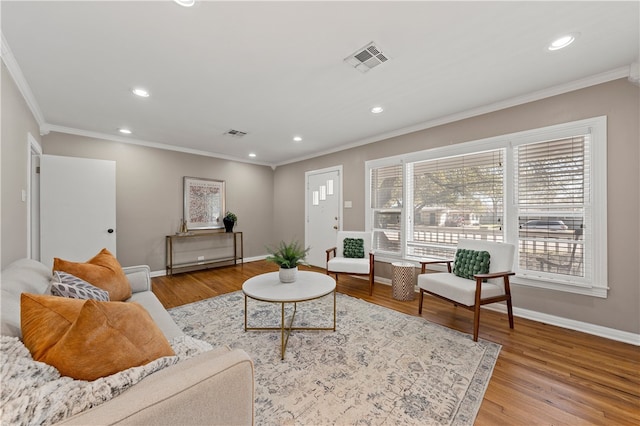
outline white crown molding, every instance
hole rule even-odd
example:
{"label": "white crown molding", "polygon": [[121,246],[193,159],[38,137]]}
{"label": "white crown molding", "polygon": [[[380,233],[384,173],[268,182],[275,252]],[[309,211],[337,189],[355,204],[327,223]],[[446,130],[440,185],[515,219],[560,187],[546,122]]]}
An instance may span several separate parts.
{"label": "white crown molding", "polygon": [[45,124],[43,127],[47,133],[54,132],[62,133],[109,141],[141,146],[190,154],[215,158],[238,162],[264,166],[273,166],[269,163],[264,163],[246,160],[223,154],[209,152],[160,143],[131,138],[91,131],[63,126]]}
{"label": "white crown molding", "polygon": [[123,138],[112,135],[55,125],[46,123],[40,108],[4,36],[0,30],[1,44],[1,57],[25,100],[40,128],[41,135],[45,135],[51,131],[85,136],[173,151],[198,155],[257,165],[269,166],[274,170],[279,166],[285,165],[318,157],[407,134],[516,106],[622,78],[628,78],[633,84],[638,84],[638,64],[636,63],[567,83],[458,113],[442,117],[415,125],[363,139],[331,149],[277,163],[271,163],[250,161],[222,154],[214,153],[147,141]]}
{"label": "white crown molding", "polygon": [[41,135],[47,134],[43,130],[44,126],[46,125],[44,117],[38,104],[10,48],[3,34],[0,31],[1,45],[1,57],[15,83],[23,97],[40,128]]}
{"label": "white crown molding", "polygon": [[307,156],[300,157],[276,164],[276,167],[334,153],[364,145],[423,130],[477,116],[524,104],[532,102],[615,80],[630,77],[631,66],[625,66],[588,77],[509,99],[461,112],[453,114],[404,128],[378,135]]}

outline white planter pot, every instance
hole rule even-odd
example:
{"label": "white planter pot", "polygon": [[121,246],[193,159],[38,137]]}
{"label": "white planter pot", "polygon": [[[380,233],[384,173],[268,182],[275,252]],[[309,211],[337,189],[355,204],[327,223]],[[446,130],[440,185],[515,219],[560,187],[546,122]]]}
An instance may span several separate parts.
{"label": "white planter pot", "polygon": [[294,283],[297,277],[298,267],[294,267],[296,268],[290,268],[288,269],[284,268],[280,268],[279,271],[279,278],[282,283]]}

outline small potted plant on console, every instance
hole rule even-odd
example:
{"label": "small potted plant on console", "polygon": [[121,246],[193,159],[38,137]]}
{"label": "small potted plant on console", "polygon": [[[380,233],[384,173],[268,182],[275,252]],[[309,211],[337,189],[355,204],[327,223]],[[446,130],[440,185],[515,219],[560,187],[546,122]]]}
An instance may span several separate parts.
{"label": "small potted plant on console", "polygon": [[233,228],[237,221],[237,215],[229,211],[228,210],[223,218],[223,223],[225,227],[225,231],[228,232],[233,232]]}

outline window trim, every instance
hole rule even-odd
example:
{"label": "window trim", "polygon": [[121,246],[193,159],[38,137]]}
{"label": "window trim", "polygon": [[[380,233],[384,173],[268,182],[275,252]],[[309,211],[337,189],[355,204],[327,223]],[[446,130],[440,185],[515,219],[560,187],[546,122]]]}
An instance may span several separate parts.
{"label": "window trim", "polygon": [[[607,116],[601,116],[472,141],[389,157],[365,162],[365,229],[372,232],[372,215],[370,187],[371,170],[380,167],[402,164],[406,183],[407,163],[473,153],[493,149],[506,148],[505,162],[504,219],[504,241],[518,245],[517,207],[515,201],[515,180],[508,177],[515,175],[515,146],[573,136],[580,133],[590,133],[591,137],[589,154],[591,189],[589,207],[593,220],[592,242],[585,253],[585,264],[589,262],[593,265],[590,283],[556,279],[552,281],[542,277],[534,278],[515,275],[510,281],[515,285],[546,289],[606,298],[608,290],[607,207]],[[407,242],[405,221],[407,221],[406,202],[402,206],[401,258],[405,260]],[[399,259],[388,256],[377,260],[394,261]],[[408,184],[403,187],[405,202],[407,199]]]}

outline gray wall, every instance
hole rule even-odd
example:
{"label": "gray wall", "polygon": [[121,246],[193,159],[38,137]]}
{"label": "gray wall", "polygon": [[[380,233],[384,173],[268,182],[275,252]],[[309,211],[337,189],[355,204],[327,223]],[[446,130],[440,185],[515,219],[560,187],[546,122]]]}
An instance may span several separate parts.
{"label": "gray wall", "polygon": [[[275,202],[276,232],[304,235],[304,188],[302,184],[305,172],[342,164],[344,168],[344,200],[353,200],[353,209],[343,209],[344,230],[363,230],[365,221],[364,192],[364,161],[495,136],[603,115],[608,116],[608,245],[609,297],[605,299],[520,286],[514,288],[514,303],[517,307],[633,333],[640,333],[640,250],[639,209],[640,197],[639,146],[640,88],[622,79],[546,99],[397,137],[355,148],[276,168],[275,183],[279,193],[286,193],[289,199],[298,201],[285,205]],[[382,273],[389,268],[378,268]]]}
{"label": "gray wall", "polygon": [[[264,246],[276,240],[304,237],[304,172],[343,164],[344,199],[353,201],[353,208],[343,211],[344,229],[364,230],[364,162],[368,160],[603,115],[608,116],[608,198],[609,298],[603,299],[524,287],[514,287],[514,302],[517,307],[638,334],[640,330],[640,249],[639,208],[640,200],[639,143],[640,89],[625,80],[618,80],[492,113],[277,168],[275,172],[265,167],[55,133],[42,138],[44,153],[115,160],[117,164],[117,186],[118,256],[125,265],[148,263],[154,271],[164,268],[164,235],[175,232],[182,214],[182,175],[226,179],[228,187],[227,206],[239,215],[239,230],[245,231],[245,253],[248,257],[264,255]],[[2,82],[2,267],[26,254],[26,204],[20,201],[20,190],[26,187],[27,131],[38,139],[37,125],[3,65]]]}
{"label": "gray wall", "polygon": [[90,158],[116,161],[116,194],[117,258],[124,265],[148,264],[152,271],[164,270],[165,263],[165,236],[177,232],[183,213],[183,176],[189,176],[225,180],[226,186],[226,209],[238,214],[238,222],[234,230],[243,232],[245,257],[253,257],[265,254],[264,246],[272,243],[273,203],[273,170],[269,167],[230,161],[207,157],[59,133],[52,133],[42,137],[43,150],[45,154]]}
{"label": "gray wall", "polygon": [[27,162],[29,150],[27,136],[28,132],[40,143],[39,127],[22,96],[10,75],[4,63],[0,61],[2,65],[0,76],[1,82],[1,103],[0,107],[1,119],[0,147],[1,167],[1,263],[3,267],[15,260],[27,256],[27,203],[22,201],[21,190],[27,190],[28,175]]}

